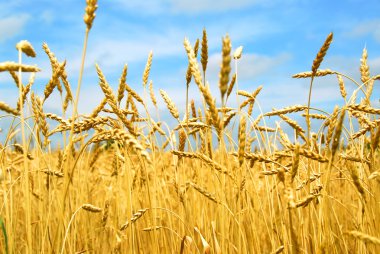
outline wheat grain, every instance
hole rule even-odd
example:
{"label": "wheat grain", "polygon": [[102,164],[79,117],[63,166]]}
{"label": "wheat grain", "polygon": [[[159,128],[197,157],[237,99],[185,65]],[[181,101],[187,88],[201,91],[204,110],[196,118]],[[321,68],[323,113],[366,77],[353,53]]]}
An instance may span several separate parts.
{"label": "wheat grain", "polygon": [[117,106],[117,101],[113,93],[111,88],[107,82],[99,66],[96,64],[97,73],[100,81],[99,84],[103,92],[104,93],[108,103],[110,105],[114,112],[128,129],[131,134],[135,136],[136,136],[135,130],[134,129],[130,121],[128,121],[124,114],[121,112]]}
{"label": "wheat grain", "polygon": [[49,82],[45,87],[44,94],[44,101],[50,96],[59,81],[59,79],[62,74],[64,70],[65,64],[66,66],[66,61],[65,61],[61,64],[59,64],[59,65],[55,70]]}
{"label": "wheat grain", "polygon": [[143,73],[143,79],[142,77],[143,86],[145,87],[148,81],[150,71],[152,63],[153,52],[151,50],[148,56],[147,62]]}
{"label": "wheat grain", "polygon": [[282,109],[270,112],[264,114],[264,116],[270,116],[282,114],[292,113],[302,111],[306,109],[307,109],[307,107],[302,105],[293,105],[295,106],[286,107]]}
{"label": "wheat grain", "polygon": [[102,209],[91,204],[83,204],[81,208],[87,211],[94,213],[98,213],[102,211]]}
{"label": "wheat grain", "polygon": [[224,97],[228,89],[229,77],[231,70],[230,61],[231,63],[231,43],[230,38],[227,34],[226,36],[223,40],[222,53],[222,63],[220,68],[219,81],[219,87],[221,94],[222,102],[224,99]]}
{"label": "wheat grain", "polygon": [[345,110],[343,109],[337,122],[334,135],[332,141],[331,149],[332,155],[333,158],[334,156],[337,151],[340,141],[340,137],[342,132],[343,126],[343,122],[345,115]]}
{"label": "wheat grain", "polygon": [[121,76],[119,80],[118,91],[118,98],[117,100],[119,105],[124,96],[124,94],[126,83],[127,73],[128,69],[128,65],[126,63],[123,68]]}
{"label": "wheat grain", "polygon": [[341,75],[337,75],[338,80],[340,89],[340,92],[343,98],[346,99],[347,94],[344,83],[343,79]]}
{"label": "wheat grain", "polygon": [[309,78],[313,76],[315,77],[321,77],[329,75],[336,74],[336,72],[329,69],[324,69],[326,70],[318,70],[313,74],[313,72],[304,72],[298,73],[293,75],[292,78]]}
{"label": "wheat grain", "polygon": [[95,12],[98,6],[97,5],[97,0],[86,0],[86,6],[85,10],[84,21],[87,27],[87,30],[90,30],[92,26],[96,15]]}
{"label": "wheat grain", "polygon": [[330,33],[327,37],[323,45],[320,49],[316,57],[313,62],[312,69],[311,67],[312,75],[313,77],[316,73],[327,52],[333,39],[333,33]]}
{"label": "wheat grain", "polygon": [[[203,87],[203,85],[201,75],[199,70],[198,63],[197,63],[194,51],[188,40],[188,39],[185,38],[184,42],[184,46],[188,56],[188,59],[192,74],[194,78],[195,83],[199,86],[197,87]],[[202,42],[202,56],[203,54],[203,40]],[[206,60],[206,64],[207,66],[207,62]]]}
{"label": "wheat grain", "polygon": [[153,87],[153,83],[154,82],[150,81],[149,86],[150,97],[153,104],[157,109],[157,102],[154,92]]}
{"label": "wheat grain", "polygon": [[371,107],[367,105],[359,104],[352,104],[354,105],[349,105],[349,109],[354,110],[360,111],[371,114],[380,114],[380,109],[376,109]]}
{"label": "wheat grain", "polygon": [[367,243],[371,243],[373,244],[380,245],[380,239],[376,237],[370,235],[357,231],[350,231],[345,233],[348,234],[363,241]]}
{"label": "wheat grain", "polygon": [[[137,211],[137,212],[133,214],[130,220],[131,223],[134,223],[135,222],[140,218],[146,213],[147,210],[148,212],[148,208],[144,208],[146,209],[141,209]],[[121,232],[122,231],[128,228],[129,224],[129,221],[128,221],[120,227]]]}
{"label": "wheat grain", "polygon": [[227,94],[226,98],[228,98],[230,95],[233,89],[236,82],[237,74],[236,76],[236,72],[232,77],[230,83],[228,87]]}
{"label": "wheat grain", "polygon": [[164,90],[160,89],[160,93],[165,102],[167,106],[167,107],[174,118],[178,119],[179,117],[179,113],[177,108],[174,103],[167,94]]}
{"label": "wheat grain", "polygon": [[241,167],[244,161],[244,157],[246,144],[246,119],[245,117],[241,117],[239,127],[239,135],[238,139],[239,141],[238,154],[238,158],[240,167]]}
{"label": "wheat grain", "polygon": [[22,40],[16,44],[16,49],[23,52],[24,53],[28,56],[31,57],[36,57],[36,53],[33,47],[30,42],[26,40]]}
{"label": "wheat grain", "polygon": [[16,72],[19,71],[20,68],[22,72],[37,72],[41,71],[38,67],[29,65],[21,64],[9,61],[5,62],[0,63],[0,72],[8,71],[8,72],[12,71]]}
{"label": "wheat grain", "polygon": [[203,32],[201,48],[201,61],[203,72],[205,73],[207,68],[208,58],[208,42],[206,29],[204,27]]}

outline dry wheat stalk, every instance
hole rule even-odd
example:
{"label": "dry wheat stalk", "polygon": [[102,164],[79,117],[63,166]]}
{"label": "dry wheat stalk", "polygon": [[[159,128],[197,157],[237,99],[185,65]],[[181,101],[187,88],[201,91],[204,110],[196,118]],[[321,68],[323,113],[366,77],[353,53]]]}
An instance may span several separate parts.
{"label": "dry wheat stalk", "polygon": [[[329,69],[324,69],[326,70],[318,70],[316,71],[318,72],[314,73],[314,77],[320,77],[329,75],[334,74],[336,74],[336,72]],[[313,76],[313,72],[303,72],[295,74],[291,77],[296,78],[311,78],[309,77]]]}
{"label": "dry wheat stalk", "polygon": [[222,53],[222,62],[219,75],[219,87],[221,94],[222,101],[224,101],[224,97],[228,89],[229,77],[231,70],[230,61],[231,63],[231,43],[230,38],[227,34],[226,36],[223,40]]}
{"label": "dry wheat stalk", "polygon": [[100,103],[96,108],[95,107],[92,113],[91,113],[89,117],[92,118],[93,118],[97,117],[99,113],[103,110],[104,107],[107,103],[107,99],[105,96]]}
{"label": "dry wheat stalk", "polygon": [[344,83],[343,79],[341,75],[337,75],[338,80],[340,89],[340,92],[343,98],[346,99],[347,94]]}
{"label": "dry wheat stalk", "polygon": [[342,132],[343,126],[343,122],[345,115],[345,109],[343,109],[337,122],[334,135],[332,141],[331,149],[332,153],[332,159],[337,151],[340,141],[340,137]]}
{"label": "dry wheat stalk", "polygon": [[18,112],[21,108],[20,103],[21,100],[22,104],[23,105],[24,105],[26,100],[27,95],[30,91],[31,90],[31,86],[33,85],[35,77],[35,73],[31,73],[33,74],[31,75],[28,83],[22,90],[22,92],[21,99],[18,100],[17,105],[17,110]]}
{"label": "dry wheat stalk", "polygon": [[281,246],[276,249],[276,250],[271,253],[273,254],[278,254],[282,253],[285,248],[284,245],[281,245]]}
{"label": "dry wheat stalk", "polygon": [[363,186],[359,177],[359,173],[357,168],[356,165],[352,165],[348,167],[351,177],[356,188],[362,197],[364,201],[365,199],[366,201],[365,190]]}
{"label": "dry wheat stalk", "polygon": [[193,99],[192,98],[190,105],[191,103],[191,108],[192,116],[193,118],[197,118],[196,108],[195,107],[195,103]]}
{"label": "dry wheat stalk", "polygon": [[369,163],[369,161],[367,159],[363,158],[356,157],[345,154],[339,154],[339,156],[343,159],[356,162],[363,163]]}
{"label": "dry wheat stalk", "polygon": [[330,33],[327,37],[323,45],[320,49],[316,57],[313,62],[312,69],[311,67],[312,75],[313,77],[316,73],[327,52],[331,43],[333,39],[333,33]]}
{"label": "dry wheat stalk", "polygon": [[36,57],[36,53],[33,47],[29,41],[25,40],[22,40],[16,44],[16,49],[23,52],[24,53],[28,56],[31,57]]}
{"label": "dry wheat stalk", "polygon": [[179,132],[179,141],[178,150],[182,152],[184,151],[186,142],[186,135],[183,129],[182,128]]}
{"label": "dry wheat stalk", "polygon": [[207,33],[205,27],[203,30],[201,53],[201,61],[203,72],[205,73],[207,68],[208,58],[208,46]]}
{"label": "dry wheat stalk", "polygon": [[42,172],[50,176],[56,176],[60,178],[61,178],[65,175],[61,172],[59,171],[53,171],[49,169],[46,169],[42,170]]}
{"label": "dry wheat stalk", "polygon": [[320,195],[318,194],[311,194],[302,199],[295,202],[295,206],[296,208],[301,207],[305,207],[312,201]]}
{"label": "dry wheat stalk", "polygon": [[0,72],[8,71],[8,72],[12,71],[17,72],[21,67],[21,71],[24,72],[39,72],[40,70],[38,67],[29,65],[21,64],[15,62],[7,61],[8,62],[4,62],[0,63]]}
{"label": "dry wheat stalk", "polygon": [[237,113],[238,112],[232,112],[231,114],[225,115],[223,122],[223,126],[224,128],[229,124],[231,120]]}
{"label": "dry wheat stalk", "polygon": [[237,74],[236,76],[236,72],[232,77],[230,83],[228,87],[227,94],[226,98],[228,98],[230,95],[233,89],[236,82]]}
{"label": "dry wheat stalk", "polygon": [[374,152],[378,146],[380,142],[380,125],[377,129],[377,130],[374,135],[374,136],[371,141],[371,147]]}
{"label": "dry wheat stalk", "polygon": [[[273,161],[271,159],[259,154],[255,153],[248,153],[246,151],[244,155],[245,159],[252,161],[255,161],[268,163],[272,163]],[[232,155],[238,157],[238,153],[234,152],[233,151]]]}
{"label": "dry wheat stalk", "polygon": [[375,171],[371,173],[368,177],[368,180],[376,179],[376,178],[380,177],[380,171],[378,170],[379,171]]}
{"label": "dry wheat stalk", "polygon": [[233,180],[234,180],[234,178],[228,170],[224,167],[210,158],[206,155],[202,153],[196,153],[197,158],[201,159],[203,161],[211,167],[220,172],[227,175],[228,176]]}
{"label": "dry wheat stalk", "polygon": [[111,201],[107,200],[105,202],[103,213],[101,220],[101,223],[102,227],[105,227],[107,223],[107,221],[109,214],[109,210],[110,202]]}
{"label": "dry wheat stalk", "polygon": [[239,132],[238,130],[239,135],[238,138],[239,142],[238,153],[238,158],[240,167],[241,167],[244,161],[244,157],[246,144],[246,119],[245,117],[241,117],[239,127]]}
{"label": "dry wheat stalk", "polygon": [[160,93],[165,102],[167,106],[167,107],[174,118],[178,119],[179,117],[179,113],[177,108],[174,103],[167,94],[164,90],[160,89]]}
{"label": "dry wheat stalk", "polygon": [[17,116],[20,114],[19,110],[11,108],[9,105],[4,102],[0,101],[0,110],[1,110],[7,113]]}
{"label": "dry wheat stalk", "polygon": [[[185,38],[184,42],[184,46],[188,56],[188,59],[192,74],[194,76],[194,80],[198,87],[203,87],[203,85],[200,71],[198,65],[195,55],[194,51],[187,38]],[[203,54],[203,41],[202,43],[202,56]],[[206,66],[207,64],[207,58],[206,60]]]}
{"label": "dry wheat stalk", "polygon": [[83,209],[90,212],[97,213],[101,212],[102,210],[102,209],[91,204],[84,204],[80,207]]}
{"label": "dry wheat stalk", "polygon": [[178,130],[185,127],[185,128],[187,127],[192,128],[196,128],[201,129],[210,127],[210,126],[204,123],[200,122],[192,122],[188,121],[190,122],[182,122],[172,130]]}
{"label": "dry wheat stalk", "polygon": [[[84,131],[86,131],[94,127],[95,126],[105,124],[107,121],[108,123],[108,118],[104,117],[97,117],[95,118],[90,118],[74,123],[73,129],[73,133],[80,133]],[[72,125],[71,123],[64,123],[66,124],[61,124],[49,133],[49,136],[57,132],[61,132],[66,131],[71,129]]]}
{"label": "dry wheat stalk", "polygon": [[153,87],[153,83],[154,82],[150,81],[149,86],[149,92],[151,100],[154,106],[157,108],[157,102],[154,92]]}
{"label": "dry wheat stalk", "polygon": [[350,136],[350,139],[353,140],[363,135],[367,132],[374,128],[375,128],[380,125],[380,119],[378,120],[372,121],[370,125],[366,126]]}
{"label": "dry wheat stalk", "polygon": [[208,106],[211,116],[212,122],[218,134],[219,136],[221,132],[221,122],[216,106],[216,102],[213,98],[209,88],[208,84],[205,86],[199,87],[201,91],[206,103]]}
{"label": "dry wheat stalk", "polygon": [[[128,109],[129,106],[131,106],[132,112],[134,112],[134,114],[132,116],[131,121],[133,122],[136,117],[139,116],[138,108],[137,107],[133,99],[133,97],[129,92],[128,94],[126,106],[126,109]],[[128,111],[129,110],[124,110],[126,111],[124,112]],[[121,113],[121,110],[120,111]]]}
{"label": "dry wheat stalk", "polygon": [[173,150],[169,151],[173,154],[177,156],[189,158],[198,158],[198,155],[192,152],[188,152]]}
{"label": "dry wheat stalk", "polygon": [[326,136],[326,146],[328,146],[329,145],[332,138],[333,132],[336,124],[337,118],[339,111],[339,107],[337,106],[335,106],[333,112],[330,116],[325,122],[324,125],[328,128]]}
{"label": "dry wheat stalk", "polygon": [[209,192],[204,188],[200,186],[193,182],[188,183],[196,190],[204,196],[210,200],[216,203],[216,204],[221,203],[213,194]]}
{"label": "dry wheat stalk", "polygon": [[51,113],[45,113],[45,117],[49,118],[50,119],[54,120],[63,124],[69,125],[68,124],[70,123],[66,120],[65,120],[61,117],[55,114]]}
{"label": "dry wheat stalk", "polygon": [[293,105],[295,106],[286,107],[282,109],[270,112],[264,114],[264,116],[270,116],[282,114],[292,113],[302,111],[306,109],[307,109],[307,107],[302,105]]}
{"label": "dry wheat stalk", "polygon": [[345,233],[348,234],[363,241],[367,243],[371,243],[373,244],[380,245],[380,239],[376,237],[370,235],[357,231],[350,231]]}
{"label": "dry wheat stalk", "polygon": [[367,116],[367,114],[360,111],[350,110],[349,111],[353,117],[354,115],[355,119],[356,117],[358,121],[362,128],[363,127],[367,127],[367,126],[371,125],[371,121],[370,120]]}
{"label": "dry wheat stalk", "polygon": [[99,84],[103,92],[104,93],[108,103],[110,105],[114,112],[128,129],[131,134],[135,136],[136,136],[136,134],[132,124],[119,109],[117,106],[117,102],[116,98],[113,93],[111,88],[105,78],[99,66],[96,64],[97,73],[100,81]]}
{"label": "dry wheat stalk", "polygon": [[291,171],[291,181],[293,184],[294,179],[297,174],[299,165],[300,151],[300,145],[297,143],[295,146],[294,150],[292,166]]}
{"label": "dry wheat stalk", "polygon": [[380,109],[376,109],[371,107],[367,105],[359,104],[354,104],[349,106],[349,109],[354,110],[360,111],[371,114],[380,114]]}
{"label": "dry wheat stalk", "polygon": [[89,141],[89,143],[96,143],[105,140],[119,140],[126,143],[126,144],[130,146],[140,155],[145,158],[148,163],[151,163],[151,159],[149,155],[142,145],[141,145],[137,139],[123,130],[117,129],[113,129],[111,130],[105,130],[101,132],[94,135]]}
{"label": "dry wheat stalk", "polygon": [[153,52],[151,50],[148,56],[147,62],[143,73],[143,79],[142,77],[143,86],[145,87],[148,81],[150,71],[152,63]]}
{"label": "dry wheat stalk", "polygon": [[264,126],[252,125],[251,127],[256,130],[266,132],[275,132],[276,130],[276,129]]}
{"label": "dry wheat stalk", "polygon": [[90,30],[92,26],[94,20],[96,16],[95,12],[98,6],[97,5],[97,0],[86,0],[86,6],[85,10],[84,21],[87,27],[87,30]]}
{"label": "dry wheat stalk", "polygon": [[[69,102],[73,100],[73,97],[70,84],[68,80],[67,74],[65,70],[66,69],[64,69],[60,77],[67,93],[65,99],[63,106],[64,110],[66,110]],[[43,46],[42,46],[45,52],[48,56],[52,67],[52,73],[53,75],[57,68],[59,68],[59,63],[57,59],[53,53],[50,50],[47,44],[44,41]]]}
{"label": "dry wheat stalk", "polygon": [[118,95],[117,99],[119,106],[122,99],[123,99],[125,90],[126,82],[128,67],[128,66],[126,63],[123,68],[121,76],[119,80],[118,91]]}
{"label": "dry wheat stalk", "polygon": [[251,98],[251,93],[248,92],[243,90],[240,90],[236,93],[239,95],[249,98]]}
{"label": "dry wheat stalk", "polygon": [[[328,162],[328,159],[321,155],[311,150],[300,148],[299,152],[300,154],[301,155],[311,159],[314,160],[318,161],[323,163]],[[290,143],[289,143],[285,145],[290,149],[294,150],[296,146]]]}
{"label": "dry wheat stalk", "polygon": [[300,134],[301,134],[305,133],[305,129],[304,131],[303,129],[300,125],[299,126],[297,122],[282,114],[277,115],[281,118],[293,128]]}
{"label": "dry wheat stalk", "polygon": [[142,231],[150,232],[153,231],[158,230],[164,227],[162,226],[156,226],[152,227],[147,227],[142,229]]}
{"label": "dry wheat stalk", "polygon": [[[12,145],[14,146],[16,152],[17,151],[19,153],[24,154],[24,150],[22,146],[23,145],[17,144]],[[34,160],[34,158],[31,153],[26,152],[27,158],[30,160]]]}
{"label": "dry wheat stalk", "polygon": [[249,98],[247,99],[240,104],[239,107],[240,111],[242,109],[251,102],[251,98]]}
{"label": "dry wheat stalk", "polygon": [[361,65],[360,66],[361,81],[365,84],[368,85],[368,83],[367,83],[370,79],[370,74],[369,67],[367,63],[368,53],[366,49],[367,48],[364,48],[362,54],[362,58],[360,60]]}
{"label": "dry wheat stalk", "polygon": [[49,82],[45,87],[44,92],[44,101],[50,96],[54,89],[57,85],[59,81],[59,79],[63,72],[66,64],[66,62],[65,60],[62,64],[58,64],[60,65],[55,69],[53,74]]}
{"label": "dry wheat stalk", "polygon": [[[191,81],[192,76],[191,67],[189,63],[186,74],[186,83],[188,87]],[[199,39],[197,39],[194,46],[194,52],[196,59],[197,57],[197,55],[199,47]]]}
{"label": "dry wheat stalk", "polygon": [[47,123],[45,115],[43,111],[43,104],[40,98],[34,95],[32,92],[31,97],[33,110],[35,114],[35,118],[36,122],[41,130],[45,138],[45,142],[47,142],[47,138],[49,135],[49,127]]}
{"label": "dry wheat stalk", "polygon": [[159,126],[161,126],[161,122],[156,123],[153,119],[150,119],[150,123],[151,123],[153,127],[151,133],[149,134],[153,134],[156,131],[160,132],[158,133],[164,136],[166,134],[162,128]]}
{"label": "dry wheat stalk", "polygon": [[[319,119],[323,120],[328,118],[324,115],[322,114],[321,114],[309,114],[309,117],[315,119]],[[303,117],[306,117],[306,114],[302,114]]]}
{"label": "dry wheat stalk", "polygon": [[125,84],[125,88],[132,97],[137,101],[143,105],[145,105],[145,104],[142,98],[127,84]]}
{"label": "dry wheat stalk", "polygon": [[[137,212],[133,214],[130,220],[130,223],[134,223],[135,222],[140,218],[146,213],[147,210],[148,212],[148,208],[144,208],[146,209],[141,209],[137,211]],[[120,227],[121,232],[122,231],[128,228],[129,225],[129,221],[128,221]]]}
{"label": "dry wheat stalk", "polygon": [[18,88],[20,83],[18,75],[15,71],[9,71],[9,73],[13,79],[17,88]]}

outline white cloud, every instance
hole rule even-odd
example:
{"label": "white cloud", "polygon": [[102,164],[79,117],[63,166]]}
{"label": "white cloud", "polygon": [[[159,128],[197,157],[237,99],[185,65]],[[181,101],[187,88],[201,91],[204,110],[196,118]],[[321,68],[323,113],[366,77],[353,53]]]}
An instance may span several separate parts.
{"label": "white cloud", "polygon": [[[119,0],[119,3],[128,9],[133,10],[135,9],[142,10],[144,14],[150,14],[169,13],[180,14],[178,13],[187,14],[195,14],[207,12],[213,12],[213,13],[225,11],[235,10],[245,8],[251,6],[263,6],[267,7],[276,6],[276,3],[284,4],[285,1],[276,1],[254,0],[221,0],[217,1],[211,0],[163,0],[159,1],[155,0],[147,0],[143,1],[137,0],[131,0],[127,1]],[[294,2],[294,0],[287,0],[285,4],[289,4]]]}
{"label": "white cloud", "polygon": [[352,28],[351,32],[348,33],[348,36],[355,37],[361,37],[369,35],[372,35],[376,41],[380,43],[380,20],[378,19],[373,19],[375,20],[371,20],[363,22],[358,24]]}
{"label": "white cloud", "polygon": [[171,7],[173,11],[178,12],[189,12],[191,13],[208,12],[212,11],[213,12],[230,10],[235,9],[240,9],[245,7],[254,5],[259,4],[266,1],[257,0],[251,1],[253,0],[237,0],[233,1],[229,0],[220,0],[216,2],[213,0],[171,0]]}
{"label": "white cloud", "polygon": [[[242,58],[238,62],[238,70],[239,80],[244,81],[252,81],[252,79],[265,74],[270,75],[275,68],[283,66],[291,59],[291,55],[288,53],[281,53],[277,55],[273,56],[264,55],[248,53],[244,54],[244,52]],[[221,53],[211,55],[209,58],[208,71],[208,76],[212,82],[218,81],[217,80],[220,69],[221,59]],[[234,65],[234,60],[230,64]],[[234,66],[231,68],[234,69]]]}
{"label": "white cloud", "polygon": [[15,16],[10,16],[5,18],[1,18],[0,21],[0,42],[3,42],[7,40],[12,38],[22,32],[23,29],[25,25],[29,18],[29,15],[23,14]]}

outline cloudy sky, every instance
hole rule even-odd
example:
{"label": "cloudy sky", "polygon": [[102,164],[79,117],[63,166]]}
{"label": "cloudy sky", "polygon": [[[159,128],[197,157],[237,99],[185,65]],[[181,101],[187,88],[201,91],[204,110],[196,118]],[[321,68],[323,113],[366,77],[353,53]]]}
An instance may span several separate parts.
{"label": "cloudy sky", "polygon": [[[237,63],[239,76],[239,88],[252,92],[260,85],[264,86],[258,101],[264,111],[296,104],[306,104],[309,81],[291,79],[292,74],[310,70],[313,59],[329,33],[334,32],[334,40],[321,68],[328,68],[342,72],[360,81],[359,68],[362,51],[365,46],[368,50],[371,75],[380,74],[380,2],[376,0],[346,0],[338,1],[316,0],[216,0],[99,0],[95,21],[89,37],[88,51],[80,100],[80,112],[87,113],[100,102],[103,96],[98,84],[94,64],[98,63],[115,90],[124,64],[129,64],[127,82],[138,92],[142,92],[142,75],[149,52],[153,50],[153,63],[150,76],[158,96],[158,89],[164,89],[183,112],[185,93],[185,74],[187,66],[187,57],[182,43],[186,36],[193,44],[197,38],[201,38],[203,28],[207,29],[209,42],[209,64],[207,78],[214,95],[219,99],[218,76],[221,54],[222,37],[227,34],[231,37],[233,49],[243,45],[243,58]],[[74,91],[77,82],[85,28],[83,21],[85,0],[66,0],[62,1],[40,0],[0,0],[0,61],[17,61],[16,42],[26,39],[32,43],[37,52],[37,59],[23,59],[26,63],[38,65],[43,71],[37,74],[34,90],[41,94],[51,72],[49,60],[42,50],[42,43],[46,42],[60,61],[67,60],[67,71]],[[339,93],[339,88],[335,78],[318,78],[314,86],[312,104],[317,107],[331,109],[334,105],[343,103]],[[17,91],[7,73],[0,73],[0,99],[14,106]],[[57,94],[46,102],[46,111],[60,111],[59,98]],[[372,99],[378,107],[380,89],[377,81]],[[190,93],[192,98],[199,99],[198,91],[193,83]],[[346,79],[347,91],[351,92],[357,87]]]}

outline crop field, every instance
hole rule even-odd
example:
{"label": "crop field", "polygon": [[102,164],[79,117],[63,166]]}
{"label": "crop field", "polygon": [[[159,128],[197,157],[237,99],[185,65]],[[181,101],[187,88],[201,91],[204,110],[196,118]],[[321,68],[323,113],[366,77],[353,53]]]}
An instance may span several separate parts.
{"label": "crop field", "polygon": [[[229,35],[223,36],[218,91],[212,91],[206,79],[208,60],[208,35],[205,29],[198,40],[191,44],[187,38],[182,44],[189,60],[184,84],[187,88],[186,105],[176,105],[165,90],[156,87],[148,80],[154,55],[149,51],[142,79],[143,94],[136,93],[136,88],[127,82],[128,66],[124,65],[116,91],[107,81],[107,74],[99,64],[92,63],[98,76],[98,84],[104,95],[90,114],[84,114],[78,111],[79,96],[91,96],[80,94],[87,44],[97,9],[97,0],[87,0],[83,23],[85,30],[81,70],[78,83],[72,86],[65,61],[58,59],[46,43],[41,46],[49,58],[52,72],[42,95],[33,91],[34,81],[40,70],[38,66],[22,63],[26,57],[36,57],[34,45],[24,40],[17,43],[18,58],[0,63],[0,75],[11,76],[19,96],[17,101],[0,101],[0,121],[9,121],[9,128],[0,130],[0,253],[181,253],[380,253],[380,109],[370,104],[380,96],[374,93],[374,87],[380,85],[380,75],[370,75],[367,49],[363,50],[360,62],[360,80],[355,80],[348,75],[331,69],[319,69],[333,41],[333,33],[328,34],[320,48],[310,53],[316,57],[304,71],[293,75],[293,79],[304,79],[311,89],[304,105],[290,105],[257,114],[253,113],[265,85],[254,87],[251,91],[239,90],[239,61],[245,55],[242,46],[233,51]],[[335,77],[343,103],[331,112],[312,106],[313,91],[317,78],[325,76]],[[44,105],[53,93],[60,96],[61,114],[47,112]],[[188,92],[190,86],[195,87],[202,99],[195,102]],[[356,86],[351,95],[346,92],[345,82],[353,82]],[[237,107],[230,103],[232,97],[238,102]]]}

